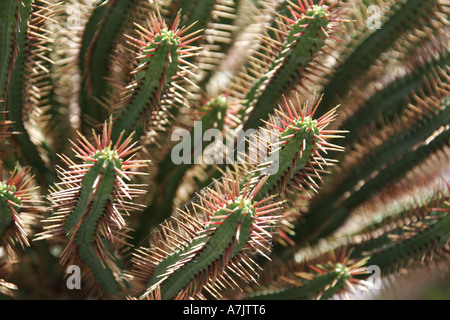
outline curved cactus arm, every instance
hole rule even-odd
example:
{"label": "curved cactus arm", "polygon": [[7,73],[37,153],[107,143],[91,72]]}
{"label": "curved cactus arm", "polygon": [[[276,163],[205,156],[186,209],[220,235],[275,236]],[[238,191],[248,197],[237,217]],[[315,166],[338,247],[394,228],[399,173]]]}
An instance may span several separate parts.
{"label": "curved cactus arm", "polygon": [[275,39],[264,38],[264,44],[267,48],[267,57],[259,59],[262,66],[267,65],[267,69],[262,73],[255,71],[249,73],[260,74],[246,91],[245,96],[242,100],[242,116],[244,120],[244,129],[257,128],[260,121],[265,120],[272,111],[282,94],[286,94],[293,88],[293,84],[301,81],[304,72],[324,46],[327,38],[334,38],[329,28],[333,22],[340,21],[332,10],[333,6],[325,6],[323,1],[318,5],[303,4],[300,0],[298,6],[291,3],[290,11],[292,12],[293,19],[282,16],[286,24],[282,23],[283,27]]}
{"label": "curved cactus arm", "polygon": [[[325,172],[324,168],[333,164],[334,160],[325,158],[328,151],[333,150],[340,151],[344,149],[329,142],[330,138],[338,137],[346,131],[338,130],[328,130],[327,126],[336,118],[336,108],[318,119],[314,119],[315,110],[320,101],[310,100],[302,106],[297,99],[297,108],[292,101],[285,99],[283,106],[276,110],[273,116],[267,121],[265,130],[261,130],[254,141],[262,143],[261,147],[257,146],[252,150],[267,148],[266,158],[260,158],[257,164],[252,165],[256,160],[251,158],[252,151],[250,151],[246,163],[251,173],[250,182],[255,178],[256,183],[263,177],[267,178],[262,190],[261,195],[267,194],[272,195],[277,194],[281,195],[285,193],[286,189],[295,190],[295,188],[306,191],[307,189],[317,191],[318,185],[315,179],[321,180],[320,174]],[[254,147],[255,142],[250,141],[250,148]],[[266,146],[263,141],[269,142]],[[275,142],[269,141],[275,138]]]}
{"label": "curved cactus arm", "polygon": [[31,166],[36,175],[36,179],[44,185],[49,185],[53,180],[53,172],[45,161],[40,149],[35,140],[35,135],[30,135],[30,126],[39,132],[39,128],[31,123],[32,113],[43,106],[45,94],[45,82],[48,76],[48,71],[43,67],[48,61],[41,50],[49,43],[48,32],[45,28],[46,22],[52,15],[52,6],[44,3],[43,7],[26,0],[18,7],[21,19],[16,31],[15,42],[17,49],[17,54],[14,65],[10,71],[7,94],[4,100],[9,119],[13,122],[12,129],[20,134],[14,135],[14,140],[18,142],[19,148],[23,162]]}
{"label": "curved cactus arm", "polygon": [[106,1],[100,0],[92,12],[87,23],[84,31],[79,54],[79,62],[80,72],[82,76],[80,86],[80,93],[79,101],[81,116],[81,124],[83,125],[87,116],[97,121],[101,121],[102,108],[96,103],[95,98],[100,99],[105,93],[105,87],[107,83],[105,79],[110,52],[112,51],[113,42],[118,34],[128,9],[133,1]]}
{"label": "curved cactus arm", "polygon": [[[130,38],[135,44],[141,47],[141,51],[137,57],[141,64],[133,72],[134,78],[130,84],[125,88],[120,102],[113,107],[116,118],[112,134],[113,139],[116,139],[123,130],[127,134],[135,130],[135,139],[140,139],[144,133],[152,116],[153,112],[159,108],[164,95],[174,78],[184,78],[184,58],[191,56],[193,48],[187,48],[188,44],[196,39],[194,33],[186,34],[190,27],[178,29],[180,16],[175,21],[171,28],[167,27],[160,16],[151,15],[148,29],[138,26],[138,28],[143,40]],[[178,83],[175,88],[181,88]]]}
{"label": "curved cactus arm", "polygon": [[109,1],[99,0],[91,14],[84,30],[79,53],[79,68],[82,76],[80,85],[79,100],[82,124],[84,128],[89,122],[100,123],[106,119],[106,111],[100,102],[112,91],[110,80],[112,77],[112,69],[116,46],[122,38],[123,33],[127,33],[130,28],[132,23],[140,23],[137,12],[144,12],[149,13],[156,10],[156,4],[147,0],[119,0]]}
{"label": "curved cactus arm", "polygon": [[61,158],[71,169],[59,172],[62,180],[50,196],[53,206],[54,214],[42,222],[47,225],[46,230],[38,235],[37,239],[58,239],[67,244],[61,255],[60,261],[63,267],[79,263],[87,269],[87,274],[94,276],[86,281],[96,284],[108,293],[119,295],[123,293],[125,284],[122,278],[115,251],[126,244],[125,235],[127,228],[122,215],[127,214],[129,210],[139,209],[139,206],[132,203],[132,199],[145,192],[131,187],[125,181],[130,180],[130,176],[140,173],[132,168],[140,168],[146,165],[144,161],[130,159],[137,150],[131,136],[123,140],[122,134],[113,146],[111,138],[112,122],[105,124],[102,136],[93,135],[95,143],[91,144],[82,134],[75,145],[76,157],[83,159],[83,164],[76,164],[66,157]]}
{"label": "curved cactus arm", "polygon": [[198,196],[201,203],[192,203],[192,212],[188,210],[170,218],[152,238],[150,250],[141,249],[135,256],[132,273],[137,281],[137,288],[144,286],[145,291],[140,298],[173,299],[186,299],[192,297],[201,297],[203,289],[210,294],[220,297],[219,288],[213,287],[219,282],[232,287],[237,285],[237,280],[233,279],[236,275],[247,281],[256,281],[257,276],[254,261],[249,257],[256,253],[266,256],[270,250],[271,234],[266,230],[276,224],[279,217],[273,214],[281,207],[279,202],[270,203],[270,197],[257,202],[254,199],[264,181],[253,188],[240,189],[235,177],[232,173],[213,186],[204,190]]}

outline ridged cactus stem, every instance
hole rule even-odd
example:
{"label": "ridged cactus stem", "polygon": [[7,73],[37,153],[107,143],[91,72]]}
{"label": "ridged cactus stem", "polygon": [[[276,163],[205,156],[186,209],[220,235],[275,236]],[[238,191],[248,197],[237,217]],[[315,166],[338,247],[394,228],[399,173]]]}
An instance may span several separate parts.
{"label": "ridged cactus stem", "polygon": [[61,181],[50,196],[54,213],[44,222],[47,226],[47,230],[40,234],[36,239],[55,239],[64,242],[66,246],[62,252],[60,260],[63,267],[78,263],[82,263],[101,289],[115,295],[125,294],[124,289],[125,285],[118,275],[121,272],[117,256],[117,246],[121,247],[126,245],[125,235],[127,230],[126,223],[122,215],[127,214],[129,210],[136,210],[140,208],[131,201],[144,192],[127,184],[131,176],[139,174],[132,169],[146,166],[145,162],[131,159],[138,149],[132,141],[132,135],[123,140],[123,133],[115,143],[111,140],[112,121],[109,125],[105,123],[101,136],[94,133],[94,141],[92,145],[82,134],[74,146],[77,157],[82,159],[84,163],[76,164],[67,157],[61,157],[70,169],[66,171],[60,170]]}
{"label": "ridged cactus stem", "polygon": [[178,29],[179,23],[179,15],[170,28],[167,27],[161,17],[151,16],[148,29],[137,26],[143,40],[130,38],[136,45],[141,47],[141,51],[137,57],[140,63],[133,73],[134,77],[133,81],[126,87],[121,100],[114,108],[117,115],[112,133],[113,139],[117,139],[123,130],[127,134],[136,131],[134,139],[139,140],[143,135],[151,120],[152,113],[158,110],[165,92],[175,76],[184,77],[182,74],[184,58],[192,55],[192,48],[187,48],[188,44],[195,40],[194,34],[185,34],[190,27]]}
{"label": "ridged cactus stem", "polygon": [[143,285],[147,288],[140,297],[146,299],[187,299],[191,297],[201,297],[202,288],[214,295],[221,295],[212,287],[217,281],[234,287],[237,281],[232,279],[237,276],[249,281],[256,281],[255,265],[250,256],[256,252],[266,256],[270,250],[270,244],[271,234],[265,229],[272,228],[279,218],[275,213],[280,207],[280,203],[275,202],[271,203],[271,198],[266,198],[260,201],[253,200],[264,182],[264,180],[254,188],[240,189],[235,177],[240,175],[231,173],[199,196],[200,203],[170,218],[154,236],[151,243],[158,247],[159,254],[154,254],[144,248],[140,249],[134,258],[134,267],[132,273],[137,280],[138,287]]}
{"label": "ridged cactus stem", "polygon": [[283,94],[288,94],[294,83],[302,78],[302,74],[320,51],[328,38],[334,38],[330,33],[329,24],[339,20],[332,12],[332,6],[326,7],[323,0],[317,5],[313,5],[299,1],[297,6],[291,3],[290,9],[293,19],[282,16],[286,23],[285,27],[287,34],[280,32],[279,37],[285,40],[281,43],[275,39],[266,39],[265,44],[270,52],[278,52],[271,59],[270,65],[267,70],[251,87],[242,101],[245,118],[244,129],[257,128],[261,120],[266,120],[276,104]]}

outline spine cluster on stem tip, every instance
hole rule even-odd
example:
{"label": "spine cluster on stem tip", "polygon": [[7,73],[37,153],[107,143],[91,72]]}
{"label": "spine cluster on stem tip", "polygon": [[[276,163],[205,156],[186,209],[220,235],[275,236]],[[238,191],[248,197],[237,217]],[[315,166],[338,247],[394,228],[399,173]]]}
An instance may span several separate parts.
{"label": "spine cluster on stem tip", "polygon": [[43,222],[46,226],[45,231],[38,235],[37,240],[48,239],[61,241],[65,246],[60,255],[61,264],[65,269],[69,266],[83,264],[85,273],[94,278],[92,282],[97,284],[102,289],[112,294],[121,294],[124,285],[122,277],[118,255],[123,247],[127,245],[126,233],[129,231],[124,217],[131,211],[139,210],[140,206],[133,203],[133,199],[145,193],[139,186],[129,185],[130,177],[142,173],[137,169],[147,166],[146,161],[133,159],[138,149],[132,135],[125,138],[123,132],[114,143],[111,139],[112,121],[104,124],[102,134],[93,133],[93,143],[89,142],[87,138],[80,134],[77,143],[73,143],[75,150],[75,156],[80,159],[83,163],[76,163],[67,156],[60,156],[69,169],[59,169],[60,182],[56,184],[49,196],[52,206],[53,214]]}
{"label": "spine cluster on stem tip", "polygon": [[264,183],[264,179],[252,189],[248,184],[242,189],[237,181],[240,175],[236,172],[228,172],[228,174],[198,195],[198,198],[164,222],[152,235],[150,248],[140,248],[134,257],[132,273],[138,288],[145,288],[139,297],[146,299],[179,299],[202,298],[205,294],[220,297],[220,289],[237,287],[242,282],[256,282],[258,267],[255,261],[256,254],[268,257],[271,247],[272,231],[279,218],[280,202],[273,201],[273,197],[266,197],[256,201],[256,197]]}

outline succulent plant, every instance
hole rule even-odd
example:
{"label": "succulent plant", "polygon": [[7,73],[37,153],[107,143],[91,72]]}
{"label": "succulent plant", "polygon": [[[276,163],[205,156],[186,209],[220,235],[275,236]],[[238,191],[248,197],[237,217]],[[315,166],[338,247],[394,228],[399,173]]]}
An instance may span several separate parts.
{"label": "succulent plant", "polygon": [[448,275],[450,213],[449,2],[445,0],[73,0],[2,0],[0,4],[0,157],[0,297],[10,299],[157,299],[256,300],[331,299],[360,296],[365,292],[376,293],[396,278],[413,279],[415,269],[438,277]]}

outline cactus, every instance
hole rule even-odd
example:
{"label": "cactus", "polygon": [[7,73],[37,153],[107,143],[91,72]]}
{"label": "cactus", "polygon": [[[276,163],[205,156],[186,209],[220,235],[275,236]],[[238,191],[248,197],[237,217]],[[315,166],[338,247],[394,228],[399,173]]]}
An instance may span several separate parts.
{"label": "cactus", "polygon": [[[0,195],[0,297],[7,299],[35,299],[274,300],[355,298],[363,292],[376,292],[371,270],[379,270],[376,281],[404,277],[412,281],[416,269],[440,276],[449,270],[436,271],[448,266],[450,225],[449,134],[449,3],[445,0],[207,0],[68,0],[3,0],[0,5]],[[72,270],[81,271],[73,284]]]}

